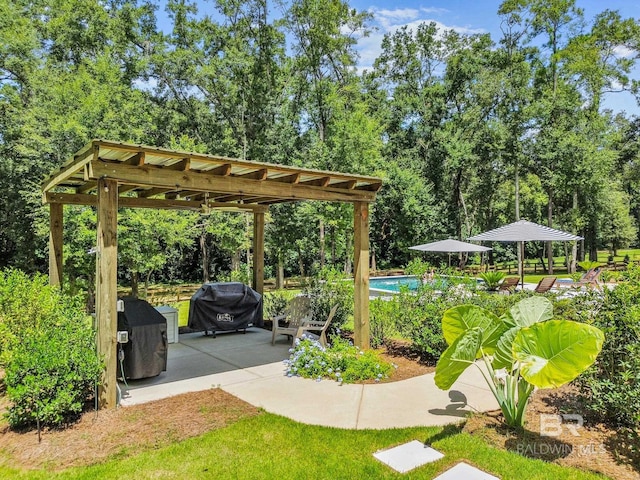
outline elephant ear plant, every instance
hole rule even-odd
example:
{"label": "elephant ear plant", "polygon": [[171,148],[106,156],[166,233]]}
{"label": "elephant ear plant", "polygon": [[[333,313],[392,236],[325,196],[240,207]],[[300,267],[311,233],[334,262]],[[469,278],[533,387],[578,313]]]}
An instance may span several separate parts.
{"label": "elephant ear plant", "polygon": [[[448,390],[470,364],[479,368],[502,410],[506,424],[512,427],[523,427],[524,415],[529,398],[535,387],[544,388],[560,387],[576,378],[594,362],[602,347],[605,335],[597,328],[586,324],[563,320],[552,320],[553,306],[546,297],[532,297],[523,300],[513,306],[508,313],[500,317],[485,309],[474,305],[463,305],[452,308],[445,312],[442,322],[443,333],[448,346],[436,365],[435,382],[440,389]],[[477,361],[482,358],[486,372]]]}

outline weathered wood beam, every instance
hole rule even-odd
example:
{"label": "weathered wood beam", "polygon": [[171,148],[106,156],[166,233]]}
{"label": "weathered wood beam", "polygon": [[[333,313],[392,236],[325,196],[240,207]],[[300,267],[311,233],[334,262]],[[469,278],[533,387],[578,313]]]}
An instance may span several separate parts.
{"label": "weathered wood beam", "polygon": [[[197,211],[202,209],[203,202],[166,199],[152,199],[132,197],[119,197],[118,208],[150,208],[161,209],[192,210]],[[93,206],[97,204],[97,195],[83,194],[85,195],[47,192],[45,196],[45,202],[52,204],[87,205]],[[224,209],[236,211],[260,211],[265,212],[269,209],[266,205],[226,203],[220,202],[207,202],[208,208],[219,209]]]}
{"label": "weathered wood beam", "polygon": [[93,178],[99,178],[104,177],[116,179],[121,182],[146,186],[164,187],[171,190],[180,189],[198,190],[226,194],[232,194],[265,196],[290,200],[309,200],[359,202],[373,202],[375,198],[375,192],[355,189],[351,190],[316,187],[306,184],[290,184],[267,181],[258,181],[228,176],[223,177],[206,173],[182,172],[178,173],[163,169],[143,167],[136,167],[120,164],[108,164],[95,160],[91,165],[90,172]]}
{"label": "weathered wood beam", "polygon": [[145,190],[138,192],[138,197],[143,198],[149,198],[155,196],[164,194],[175,190],[176,189],[160,188],[150,188],[152,189]]}
{"label": "weathered wood beam", "polygon": [[121,194],[129,192],[138,188],[140,187],[136,185],[120,185],[118,186],[119,192],[119,194]]}
{"label": "weathered wood beam", "polygon": [[118,199],[118,186],[115,180],[101,178],[98,182],[97,197],[97,248],[96,271],[96,309],[97,343],[98,353],[104,358],[105,367],[98,393],[98,400],[100,408],[115,408],[117,404],[117,346],[116,342],[117,324],[117,221]]}
{"label": "weathered wood beam", "polygon": [[141,166],[145,164],[145,156],[146,156],[145,152],[141,151],[136,153],[131,157],[125,161],[125,163],[130,165],[137,166]]}
{"label": "weathered wood beam", "polygon": [[370,345],[369,310],[369,220],[368,203],[362,202],[355,202],[354,205],[354,344],[363,349],[368,349]]}
{"label": "weathered wood beam", "polygon": [[224,164],[217,167],[208,170],[207,169],[205,173],[221,176],[229,176],[231,173],[231,164]]}
{"label": "weathered wood beam", "polygon": [[80,170],[84,168],[85,164],[89,162],[92,155],[93,155],[93,160],[97,160],[98,157],[99,147],[93,143],[91,143],[83,150],[74,156],[72,160],[61,167],[57,174],[50,176],[43,184],[42,191],[46,192],[75,174]]}
{"label": "weathered wood beam", "polygon": [[294,174],[282,176],[280,177],[274,178],[270,181],[285,183],[295,184],[299,183],[300,179],[300,173],[294,173]]}
{"label": "weathered wood beam", "polygon": [[354,189],[358,183],[354,180],[350,180],[348,181],[340,182],[332,184],[331,183],[331,187],[335,188]]}
{"label": "weathered wood beam", "polygon": [[50,220],[49,249],[49,285],[62,286],[63,278],[63,204],[49,204]]}
{"label": "weathered wood beam", "polygon": [[303,182],[299,182],[300,185],[325,187],[330,184],[329,183],[332,177],[327,176]]}
{"label": "weathered wood beam", "polygon": [[179,171],[186,171],[190,169],[191,162],[191,158],[184,158],[173,164],[169,165],[163,168]]}
{"label": "weathered wood beam", "polygon": [[367,191],[376,192],[380,190],[382,186],[382,182],[378,182],[374,183],[362,186],[356,187],[357,190]]}
{"label": "weathered wood beam", "polygon": [[83,194],[87,193],[97,188],[97,182],[95,181],[90,181],[92,180],[88,181],[83,185],[77,188],[76,189],[76,193]]}
{"label": "weathered wood beam", "polygon": [[267,178],[268,173],[268,169],[264,168],[248,173],[239,175],[235,175],[238,177],[247,179],[260,180],[266,180]]}
{"label": "weathered wood beam", "polygon": [[264,212],[254,212],[253,231],[253,289],[262,295],[264,291],[264,242],[265,216]]}

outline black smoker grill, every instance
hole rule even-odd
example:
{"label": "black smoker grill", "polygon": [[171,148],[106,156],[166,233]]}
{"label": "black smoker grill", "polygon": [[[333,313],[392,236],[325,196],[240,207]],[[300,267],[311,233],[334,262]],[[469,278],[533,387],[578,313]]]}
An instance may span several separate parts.
{"label": "black smoker grill", "polygon": [[210,330],[215,337],[215,331],[234,331],[245,330],[251,326],[263,326],[262,307],[262,296],[246,285],[236,282],[220,282],[218,283],[206,283],[191,297],[188,324],[189,328],[198,331],[204,331],[207,336]]}
{"label": "black smoker grill", "polygon": [[124,351],[124,358],[122,364],[124,372],[120,371],[120,364],[118,373],[128,379],[139,379],[157,376],[166,369],[167,361],[167,326],[165,317],[152,307],[148,302],[132,297],[124,297],[124,312],[118,312],[118,331],[127,331],[129,336],[128,343],[118,345]]}

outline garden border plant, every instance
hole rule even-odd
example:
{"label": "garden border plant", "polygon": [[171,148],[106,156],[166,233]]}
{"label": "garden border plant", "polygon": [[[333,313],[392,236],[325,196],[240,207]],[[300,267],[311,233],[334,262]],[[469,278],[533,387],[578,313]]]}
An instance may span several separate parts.
{"label": "garden border plant", "polygon": [[[435,383],[440,389],[448,390],[464,371],[471,365],[478,367],[500,407],[507,425],[513,427],[523,427],[527,404],[534,387],[545,388],[556,388],[573,380],[592,364],[601,350],[604,339],[604,335],[601,330],[591,325],[565,320],[553,320],[553,306],[546,297],[532,297],[520,301],[506,314],[499,317],[490,311],[474,305],[462,305],[446,310],[442,320],[443,334],[449,346],[436,365]],[[486,372],[477,362],[481,358]]]}
{"label": "garden border plant", "polygon": [[288,360],[283,361],[287,366],[286,374],[288,377],[299,376],[305,378],[310,378],[320,381],[325,378],[334,380],[340,383],[353,383],[358,381],[373,380],[377,382],[388,377],[393,369],[392,365],[380,358],[378,353],[372,350],[361,350],[353,345],[349,340],[335,336],[331,338],[330,346],[325,348],[317,340],[303,336],[302,340],[296,338],[294,346],[289,351],[291,355]]}
{"label": "garden border plant", "polygon": [[5,369],[6,392],[11,404],[6,415],[11,427],[46,426],[58,426],[68,421],[81,412],[87,401],[94,393],[103,369],[103,363],[98,357],[95,347],[95,336],[90,317],[85,313],[82,299],[63,294],[59,289],[48,285],[48,279],[40,274],[32,278],[18,270],[0,271],[0,366]]}

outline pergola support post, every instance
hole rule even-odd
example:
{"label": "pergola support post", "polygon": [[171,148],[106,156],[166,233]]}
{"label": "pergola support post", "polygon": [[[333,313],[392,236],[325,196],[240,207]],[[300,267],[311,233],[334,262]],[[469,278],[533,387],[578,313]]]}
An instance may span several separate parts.
{"label": "pergola support post", "polygon": [[262,295],[264,290],[264,240],[265,214],[262,212],[254,212],[253,225],[253,289]]}
{"label": "pergola support post", "polygon": [[50,219],[49,252],[49,284],[53,286],[62,286],[63,280],[63,204],[57,204],[49,203]]}
{"label": "pergola support post", "polygon": [[117,222],[118,200],[118,181],[102,178],[98,180],[97,197],[97,248],[96,271],[96,309],[97,343],[98,354],[105,360],[105,368],[98,394],[100,408],[115,408],[117,403],[117,354],[116,350],[117,320]]}
{"label": "pergola support post", "polygon": [[355,345],[363,349],[368,349],[370,345],[369,308],[369,207],[367,202],[354,202],[354,209],[354,326],[354,337]]}

